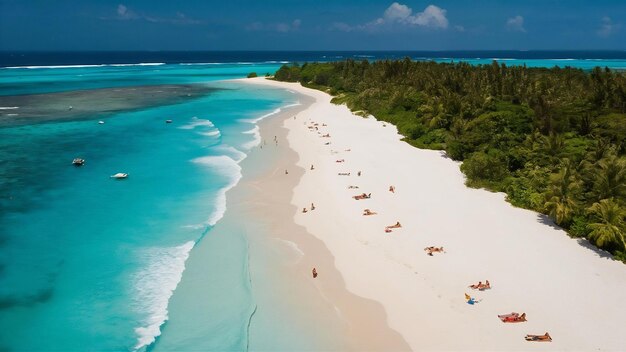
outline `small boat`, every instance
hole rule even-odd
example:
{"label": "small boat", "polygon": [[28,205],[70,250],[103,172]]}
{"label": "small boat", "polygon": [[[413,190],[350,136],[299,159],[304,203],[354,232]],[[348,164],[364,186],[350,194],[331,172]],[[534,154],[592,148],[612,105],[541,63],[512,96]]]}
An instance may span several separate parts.
{"label": "small boat", "polygon": [[104,124],[105,122],[101,120],[97,122],[99,123],[97,124]]}
{"label": "small boat", "polygon": [[74,158],[72,162],[73,165],[76,166],[83,166],[85,162],[85,160],[81,158]]}
{"label": "small boat", "polygon": [[128,174],[126,173],[117,173],[115,174],[110,176],[111,178],[120,179],[124,179],[128,177]]}
{"label": "small boat", "polygon": [[173,122],[173,121],[169,119],[165,121],[167,124],[168,122],[168,124]]}

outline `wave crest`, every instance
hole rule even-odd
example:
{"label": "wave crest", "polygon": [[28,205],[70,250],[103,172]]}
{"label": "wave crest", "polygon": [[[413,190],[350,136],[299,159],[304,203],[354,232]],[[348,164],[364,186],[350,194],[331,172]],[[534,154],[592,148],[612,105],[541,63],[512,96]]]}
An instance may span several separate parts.
{"label": "wave crest", "polygon": [[136,295],[134,303],[137,310],[142,313],[147,313],[147,317],[141,326],[136,328],[137,342],[133,349],[137,350],[152,344],[161,333],[161,327],[168,319],[168,302],[181,279],[190,252],[195,244],[192,240],[180,246],[167,248],[151,248],[143,251],[138,256],[147,262],[146,266],[136,274],[134,278]]}

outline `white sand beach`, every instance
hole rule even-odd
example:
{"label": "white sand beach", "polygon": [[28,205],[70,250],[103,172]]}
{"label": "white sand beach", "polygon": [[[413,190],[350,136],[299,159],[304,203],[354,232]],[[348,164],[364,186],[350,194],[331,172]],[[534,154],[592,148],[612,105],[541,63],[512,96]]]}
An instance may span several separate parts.
{"label": "white sand beach", "polygon": [[[412,350],[625,350],[626,336],[622,331],[626,318],[626,266],[590,246],[583,240],[572,239],[543,216],[531,211],[515,208],[506,202],[503,194],[467,188],[458,163],[446,158],[441,152],[417,149],[401,141],[395,127],[375,119],[356,116],[345,107],[330,104],[330,95],[295,84],[270,81],[260,78],[241,81],[289,89],[313,97],[315,102],[295,118],[285,120],[289,145],[300,156],[297,165],[306,170],[294,190],[292,204],[299,210],[293,215],[296,223],[323,242],[334,258],[334,263],[350,293],[381,303],[387,315],[387,324],[402,335]],[[527,322],[504,324],[496,316],[512,312],[527,313]],[[550,343],[526,342],[525,334],[542,334],[548,331],[554,340]],[[483,291],[471,290],[468,286],[489,279],[492,289]],[[423,249],[428,246],[443,246],[445,252],[428,256]],[[316,284],[322,285],[325,279],[325,267],[319,266]],[[465,292],[480,302],[470,306],[464,299]],[[363,193],[371,193],[371,199],[356,200],[351,197]],[[386,233],[384,227],[400,222],[402,227]],[[370,216],[361,215],[366,208],[378,213]],[[309,208],[313,202],[316,210],[302,213],[302,208]],[[304,253],[314,261],[315,253]],[[389,191],[390,184],[395,186],[395,194]],[[359,189],[347,189],[351,184]],[[343,177],[337,173],[351,173]]]}

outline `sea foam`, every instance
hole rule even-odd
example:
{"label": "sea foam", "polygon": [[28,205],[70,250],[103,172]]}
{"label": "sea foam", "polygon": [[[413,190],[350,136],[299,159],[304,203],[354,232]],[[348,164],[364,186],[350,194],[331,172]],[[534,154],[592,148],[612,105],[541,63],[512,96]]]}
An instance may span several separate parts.
{"label": "sea foam", "polygon": [[135,64],[101,64],[79,65],[58,65],[36,66],[18,66],[4,67],[7,69],[58,69],[79,68],[91,68],[104,67],[111,66],[109,67],[130,66],[156,66],[165,65],[165,63],[139,63]]}
{"label": "sea foam", "polygon": [[249,150],[259,145],[260,145],[261,141],[260,129],[258,125],[254,125],[256,126],[252,129],[247,131],[242,132],[242,134],[252,134],[254,139],[248,142],[247,142],[242,145],[242,148]]}
{"label": "sea foam", "polygon": [[[192,160],[194,162],[209,167],[213,171],[218,173],[227,178],[228,182],[226,186],[221,188],[215,196],[215,209],[206,222],[205,226],[214,226],[224,215],[226,211],[226,192],[232,188],[238,183],[242,176],[240,167],[238,161],[226,155],[222,155],[218,156],[209,156],[197,158]],[[245,157],[246,154],[239,152]]]}
{"label": "sea foam", "polygon": [[211,121],[207,119],[203,119],[196,117],[191,117],[191,122],[185,125],[178,127],[180,129],[194,129],[197,127],[214,127],[214,125]]}
{"label": "sea foam", "polygon": [[134,279],[136,295],[134,300],[136,309],[147,316],[141,327],[136,327],[137,342],[134,348],[136,350],[152,344],[161,333],[160,327],[168,320],[168,302],[181,279],[189,254],[194,245],[193,240],[179,246],[167,248],[151,248],[143,250],[138,256],[148,264],[136,274]]}

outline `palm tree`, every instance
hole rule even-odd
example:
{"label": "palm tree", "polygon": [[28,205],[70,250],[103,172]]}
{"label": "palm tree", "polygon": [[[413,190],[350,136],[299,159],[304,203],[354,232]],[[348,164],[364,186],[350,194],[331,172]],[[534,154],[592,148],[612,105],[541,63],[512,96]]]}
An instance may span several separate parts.
{"label": "palm tree", "polygon": [[595,199],[603,199],[610,198],[623,199],[626,195],[626,160],[623,158],[619,158],[614,155],[612,155],[599,161],[598,164],[600,170],[597,174],[593,190],[597,198]]}
{"label": "palm tree", "polygon": [[626,235],[623,230],[624,220],[626,213],[613,198],[608,199],[604,199],[599,202],[593,204],[589,209],[590,213],[596,222],[588,225],[591,231],[587,237],[596,243],[600,248],[606,245],[615,244],[619,245],[626,250]]}
{"label": "palm tree", "polygon": [[578,204],[577,200],[577,196],[581,189],[582,182],[578,179],[574,173],[573,167],[569,160],[565,159],[564,166],[560,172],[551,177],[551,183],[545,195],[544,209],[553,220],[559,225],[568,224],[574,214]]}

